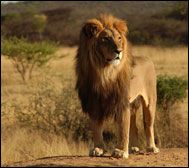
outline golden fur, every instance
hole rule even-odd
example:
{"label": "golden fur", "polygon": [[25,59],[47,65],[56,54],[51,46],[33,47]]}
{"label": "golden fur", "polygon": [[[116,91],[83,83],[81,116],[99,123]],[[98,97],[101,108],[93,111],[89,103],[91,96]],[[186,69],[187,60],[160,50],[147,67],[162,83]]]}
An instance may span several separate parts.
{"label": "golden fur", "polygon": [[[131,56],[128,43],[126,37],[128,30],[125,21],[116,18],[110,15],[102,15],[97,19],[92,19],[86,22],[82,28],[80,34],[79,48],[76,57],[76,72],[77,80],[76,87],[81,103],[83,111],[88,114],[91,120],[91,127],[93,131],[95,147],[90,154],[94,156],[104,155],[103,147],[104,149],[102,134],[104,120],[110,117],[114,117],[118,124],[119,143],[113,154],[114,157],[121,157],[128,158],[129,129],[130,127],[130,103],[134,104],[135,100],[139,94],[135,94],[134,89],[131,85],[135,86],[136,80],[138,80],[138,71],[137,69],[140,58],[135,59]],[[149,147],[155,149],[152,135],[147,135],[150,142],[146,145]],[[139,90],[140,95],[143,98],[142,101],[145,106],[148,101],[145,94]],[[141,63],[145,65],[149,65],[145,61]]]}

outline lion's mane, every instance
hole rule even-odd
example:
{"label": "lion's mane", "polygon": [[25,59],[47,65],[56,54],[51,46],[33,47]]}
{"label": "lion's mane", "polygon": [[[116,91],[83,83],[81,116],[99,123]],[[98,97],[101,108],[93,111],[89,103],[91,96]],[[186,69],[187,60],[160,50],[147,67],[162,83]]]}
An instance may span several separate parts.
{"label": "lion's mane", "polygon": [[[113,115],[114,116],[118,115],[125,110],[129,106],[128,95],[129,90],[130,86],[131,70],[132,59],[131,55],[129,51],[129,46],[125,35],[127,32],[127,28],[125,22],[114,17],[110,15],[103,15],[97,19],[93,19],[86,22],[81,30],[80,35],[79,45],[76,57],[76,75],[77,79],[76,84],[76,89],[80,98],[83,111],[88,114],[94,120],[103,120]],[[99,32],[105,27],[112,28],[116,28],[120,33],[124,34],[124,42],[123,53],[124,55],[120,65],[116,68],[111,66],[102,66],[102,60],[95,60],[98,56],[98,47],[96,46],[96,42],[97,38],[87,38],[85,31],[91,23],[97,26]],[[98,36],[98,33],[95,35]]]}

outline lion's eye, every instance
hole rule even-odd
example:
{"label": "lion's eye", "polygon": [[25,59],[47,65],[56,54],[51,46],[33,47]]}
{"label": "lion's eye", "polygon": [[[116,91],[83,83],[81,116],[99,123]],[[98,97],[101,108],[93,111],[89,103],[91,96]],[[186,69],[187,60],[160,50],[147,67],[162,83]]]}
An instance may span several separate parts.
{"label": "lion's eye", "polygon": [[103,37],[102,40],[104,42],[109,40],[109,37]]}
{"label": "lion's eye", "polygon": [[120,37],[119,35],[118,40],[121,41],[121,36]]}

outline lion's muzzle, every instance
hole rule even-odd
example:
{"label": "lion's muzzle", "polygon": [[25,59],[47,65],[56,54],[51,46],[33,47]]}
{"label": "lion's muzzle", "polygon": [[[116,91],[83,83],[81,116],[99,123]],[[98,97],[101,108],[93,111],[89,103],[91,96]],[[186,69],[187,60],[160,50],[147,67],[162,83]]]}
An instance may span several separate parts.
{"label": "lion's muzzle", "polygon": [[113,56],[114,55],[115,56],[111,59],[107,59],[107,60],[109,64],[118,65],[120,62],[122,58],[122,52],[114,52]]}

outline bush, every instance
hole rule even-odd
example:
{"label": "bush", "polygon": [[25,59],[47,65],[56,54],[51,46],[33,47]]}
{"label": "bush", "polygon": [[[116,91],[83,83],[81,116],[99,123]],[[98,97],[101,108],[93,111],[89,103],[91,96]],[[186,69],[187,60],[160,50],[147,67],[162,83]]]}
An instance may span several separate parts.
{"label": "bush", "polygon": [[164,110],[169,110],[171,106],[175,104],[175,103],[183,100],[186,96],[187,84],[187,80],[182,79],[184,78],[174,76],[174,77],[169,76],[165,75],[160,75],[159,77],[158,75],[157,86],[157,102],[158,106]]}
{"label": "bush", "polygon": [[8,58],[12,60],[14,66],[21,76],[24,81],[26,81],[26,78],[31,79],[33,70],[38,67],[40,67],[44,65],[54,57],[54,55],[53,55],[57,49],[57,47],[54,43],[50,43],[45,41],[41,42],[35,42],[33,43],[29,42],[25,39],[19,39],[15,37],[11,38],[2,40],[2,52],[1,54],[8,56]]}
{"label": "bush", "polygon": [[69,87],[62,88],[58,86],[55,79],[48,77],[46,77],[36,85],[30,86],[37,88],[30,98],[29,103],[17,102],[15,100],[15,104],[13,106],[15,110],[15,117],[18,125],[22,128],[32,128],[33,130],[37,130],[41,131],[45,133],[51,133],[57,135],[63,136],[74,139],[76,141],[82,140],[87,142],[91,137],[88,126],[88,121],[87,117],[83,114],[77,95],[74,91],[73,81],[64,80],[64,84],[68,84]]}
{"label": "bush", "polygon": [[179,112],[183,109],[179,110],[177,105],[176,104],[180,102],[185,98],[186,98],[187,85],[187,81],[180,77],[173,76],[173,77],[165,75],[160,75],[159,77],[158,75],[157,86],[157,107],[156,120],[155,125],[156,135],[158,138],[159,146],[162,147],[185,147],[188,145],[187,142],[187,132],[183,116],[185,115]]}

